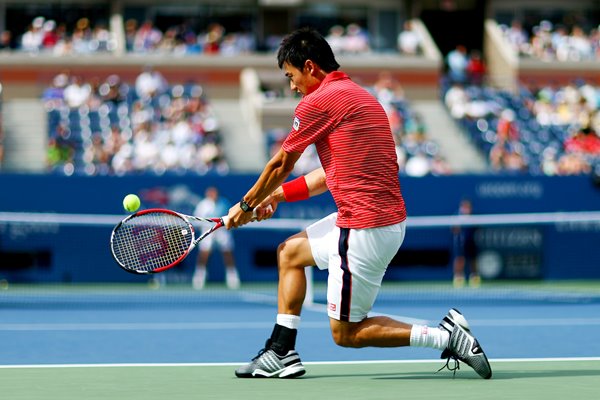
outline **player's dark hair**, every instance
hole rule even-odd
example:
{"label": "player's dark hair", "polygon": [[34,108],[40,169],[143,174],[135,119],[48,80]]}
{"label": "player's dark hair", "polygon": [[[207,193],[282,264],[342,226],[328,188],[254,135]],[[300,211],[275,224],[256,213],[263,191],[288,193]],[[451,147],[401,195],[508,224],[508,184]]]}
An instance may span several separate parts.
{"label": "player's dark hair", "polygon": [[305,62],[310,59],[326,72],[336,71],[340,66],[337,62],[330,46],[326,40],[319,32],[312,28],[308,27],[303,27],[289,34],[282,41],[277,56],[279,68],[282,68],[286,62],[302,71],[304,67]]}

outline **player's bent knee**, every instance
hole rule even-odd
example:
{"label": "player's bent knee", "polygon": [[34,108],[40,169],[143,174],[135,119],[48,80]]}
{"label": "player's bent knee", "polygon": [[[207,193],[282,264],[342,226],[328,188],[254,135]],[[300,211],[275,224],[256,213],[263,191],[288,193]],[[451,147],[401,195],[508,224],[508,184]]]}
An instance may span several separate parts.
{"label": "player's bent knee", "polygon": [[333,339],[335,343],[339,346],[349,348],[358,348],[362,347],[359,343],[354,336],[350,335],[342,334],[337,333],[339,334],[333,334]]}
{"label": "player's bent knee", "polygon": [[312,259],[312,254],[306,238],[296,235],[281,243],[280,243],[277,249],[277,256],[279,268],[303,268],[310,265],[314,265],[314,261]]}
{"label": "player's bent knee", "polygon": [[354,325],[346,323],[343,325],[339,321],[331,320],[331,329],[332,337],[336,345],[343,347],[354,348],[362,347],[357,340],[356,335],[354,329]]}
{"label": "player's bent knee", "polygon": [[286,241],[287,242],[280,243],[277,249],[277,255],[278,263],[280,267],[294,267],[295,253],[293,247],[290,243]]}

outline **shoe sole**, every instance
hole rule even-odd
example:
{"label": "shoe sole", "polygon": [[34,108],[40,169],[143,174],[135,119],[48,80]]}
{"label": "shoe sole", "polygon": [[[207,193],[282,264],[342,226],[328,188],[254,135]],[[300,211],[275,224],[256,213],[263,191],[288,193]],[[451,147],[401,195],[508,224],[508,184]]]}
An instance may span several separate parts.
{"label": "shoe sole", "polygon": [[241,374],[236,371],[236,376],[239,378],[274,378],[289,379],[298,377],[304,375],[306,371],[301,363],[291,365],[280,370],[270,373],[264,370],[258,369],[250,373]]}

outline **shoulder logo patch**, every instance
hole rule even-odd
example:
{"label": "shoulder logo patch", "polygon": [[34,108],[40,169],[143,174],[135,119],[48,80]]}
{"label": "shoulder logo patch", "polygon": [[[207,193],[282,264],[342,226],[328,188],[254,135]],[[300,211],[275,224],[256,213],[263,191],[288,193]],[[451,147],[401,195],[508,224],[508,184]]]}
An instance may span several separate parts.
{"label": "shoulder logo patch", "polygon": [[298,117],[294,117],[293,124],[293,129],[297,131],[299,129],[300,125],[300,119]]}

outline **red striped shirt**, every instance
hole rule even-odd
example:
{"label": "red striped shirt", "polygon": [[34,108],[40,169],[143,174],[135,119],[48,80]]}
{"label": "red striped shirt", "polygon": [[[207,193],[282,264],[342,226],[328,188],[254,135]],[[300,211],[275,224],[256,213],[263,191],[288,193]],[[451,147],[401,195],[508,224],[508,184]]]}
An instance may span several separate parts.
{"label": "red striped shirt", "polygon": [[406,211],[398,177],[398,168],[394,141],[386,114],[377,99],[363,88],[352,81],[345,73],[336,71],[328,74],[315,91],[303,97],[296,108],[292,130],[282,145],[285,152],[302,152],[311,144],[315,144],[322,165],[326,174],[326,182],[338,209],[337,226],[349,228],[370,228],[391,225],[403,221],[406,217]]}

